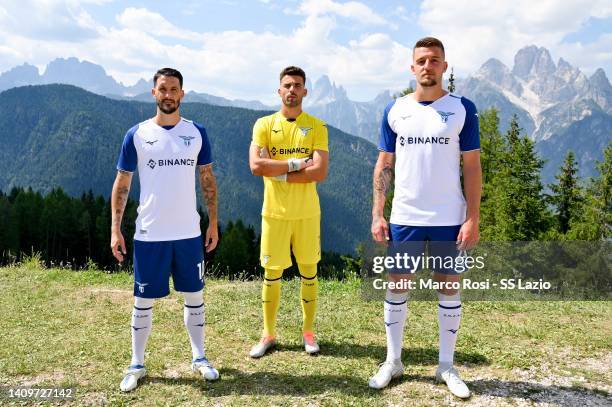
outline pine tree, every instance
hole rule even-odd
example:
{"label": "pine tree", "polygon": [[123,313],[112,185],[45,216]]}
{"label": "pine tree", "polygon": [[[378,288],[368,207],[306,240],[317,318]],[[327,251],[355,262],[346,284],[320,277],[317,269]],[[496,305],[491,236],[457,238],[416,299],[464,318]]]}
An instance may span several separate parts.
{"label": "pine tree", "polygon": [[508,147],[499,129],[499,122],[498,111],[494,108],[490,108],[479,113],[479,121],[481,145],[481,162],[483,178],[483,187],[481,201],[481,236],[483,240],[499,239],[499,234],[495,230],[499,226],[497,219],[498,209],[501,205],[503,189],[501,188],[502,178],[501,174],[504,166],[505,157],[508,152]]}
{"label": "pine tree", "polygon": [[534,240],[541,236],[548,228],[550,221],[550,215],[546,206],[540,174],[544,161],[539,158],[534,147],[534,142],[525,136],[521,136],[521,129],[516,115],[514,115],[506,135],[508,149],[504,156],[499,179],[495,180],[493,184],[499,194],[496,200],[496,217],[492,237],[497,240],[526,241]]}
{"label": "pine tree", "polygon": [[604,152],[604,157],[602,162],[596,164],[599,174],[596,178],[592,178],[586,190],[583,204],[579,212],[581,214],[574,220],[570,221],[570,229],[568,232],[568,238],[572,239],[593,241],[602,240],[609,240],[612,236],[612,143],[611,141]]}
{"label": "pine tree", "polygon": [[582,201],[582,191],[578,184],[577,173],[577,164],[573,152],[569,151],[566,156],[563,164],[560,169],[560,173],[555,176],[559,183],[549,185],[553,193],[550,197],[550,201],[556,209],[556,216],[557,226],[560,233],[566,234],[570,226],[570,222],[577,216],[576,212]]}
{"label": "pine tree", "polygon": [[455,79],[454,74],[454,70],[451,66],[451,72],[449,76],[448,84],[448,88],[449,92],[453,93],[455,90],[455,85],[454,83]]}

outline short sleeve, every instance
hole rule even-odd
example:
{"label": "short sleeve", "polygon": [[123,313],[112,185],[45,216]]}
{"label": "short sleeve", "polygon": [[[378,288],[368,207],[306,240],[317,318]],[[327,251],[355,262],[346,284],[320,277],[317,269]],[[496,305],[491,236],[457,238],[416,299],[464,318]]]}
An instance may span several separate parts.
{"label": "short sleeve", "polygon": [[381,126],[380,136],[378,146],[378,150],[391,153],[395,153],[395,150],[397,134],[395,132],[390,126],[388,118],[389,113],[391,109],[394,105],[396,101],[392,101],[385,109],[383,115]]}
{"label": "short sleeve", "polygon": [[260,147],[268,148],[268,140],[269,132],[267,122],[264,118],[259,118],[254,125],[253,130],[252,144],[254,144]]}
{"label": "short sleeve", "polygon": [[326,124],[322,122],[317,122],[317,131],[315,134],[315,138],[313,146],[313,150],[317,150],[328,151],[328,130]]}
{"label": "short sleeve", "polygon": [[133,172],[137,169],[137,154],[136,149],[134,143],[134,136],[138,128],[138,124],[129,130],[126,134],[122,145],[117,165],[117,169],[122,171]]}
{"label": "short sleeve", "polygon": [[201,136],[202,142],[200,150],[198,154],[197,161],[197,165],[207,165],[212,163],[212,154],[210,142],[205,129],[203,126],[197,123],[193,122],[194,126],[199,130]]}
{"label": "short sleeve", "polygon": [[475,105],[469,99],[462,97],[461,101],[466,111],[464,125],[459,135],[460,150],[463,152],[480,149],[479,126],[478,114]]}

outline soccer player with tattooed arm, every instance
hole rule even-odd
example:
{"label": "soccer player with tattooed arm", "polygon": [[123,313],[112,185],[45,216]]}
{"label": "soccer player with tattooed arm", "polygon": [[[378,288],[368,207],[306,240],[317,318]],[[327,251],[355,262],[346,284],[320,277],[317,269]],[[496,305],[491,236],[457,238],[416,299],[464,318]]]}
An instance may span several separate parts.
{"label": "soccer player with tattooed arm", "polygon": [[[430,257],[457,259],[461,251],[472,248],[479,239],[479,219],[481,187],[480,147],[478,117],[474,104],[466,98],[447,92],[442,88],[443,75],[447,68],[443,43],[436,38],[426,37],[416,42],[413,51],[411,68],[417,82],[415,92],[394,100],[384,111],[378,148],[380,150],[373,177],[374,188],[371,232],[374,240],[381,243],[389,241],[390,250],[401,248],[413,256],[419,256],[427,250]],[[462,308],[459,290],[451,288],[461,278],[454,266],[438,264],[433,267],[433,278],[445,288],[438,290],[439,364],[435,374],[437,381],[446,383],[451,393],[460,398],[470,397],[470,391],[453,365],[455,346],[459,332]],[[400,377],[404,370],[401,358],[404,327],[407,317],[409,293],[406,289],[388,289],[385,294],[384,317],[387,341],[387,357],[369,383],[370,387],[378,389],[386,387],[391,379]],[[395,174],[392,208],[389,224],[383,214],[386,195]],[[412,279],[413,273],[389,272],[389,279],[394,282]],[[463,191],[460,183],[463,174]]]}
{"label": "soccer player with tattooed arm", "polygon": [[[183,293],[184,301],[183,320],[188,333],[192,351],[192,370],[207,380],[217,380],[220,374],[206,359],[204,345],[204,245],[209,253],[218,243],[217,220],[217,188],[212,166],[211,148],[206,131],[201,125],[181,117],[179,112],[180,102],[184,95],[181,72],[171,68],[162,68],[154,76],[152,93],[157,105],[157,115],[129,129],[124,139],[117,166],[118,171],[112,191],[111,251],[117,260],[122,262],[127,254],[121,224],[134,171],[138,170],[140,183],[140,195],[134,242],[134,303],[131,322],[132,352],[131,362],[120,385],[121,391],[132,391],[146,374],[144,363],[145,348],[152,326],[152,312],[154,300],[169,295],[169,279],[172,275],[174,289]],[[200,218],[196,206],[195,176],[197,172],[208,212],[209,224],[203,243],[200,228]]]}

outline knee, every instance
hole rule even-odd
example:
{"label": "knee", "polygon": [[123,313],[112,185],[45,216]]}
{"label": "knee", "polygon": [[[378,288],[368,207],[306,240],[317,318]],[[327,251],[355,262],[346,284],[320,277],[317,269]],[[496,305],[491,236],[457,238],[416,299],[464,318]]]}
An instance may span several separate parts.
{"label": "knee", "polygon": [[200,291],[194,292],[183,292],[184,300],[185,300],[185,304],[191,306],[197,306],[203,304],[203,292],[201,289]]}
{"label": "knee", "polygon": [[302,264],[298,264],[299,273],[301,278],[307,280],[314,280],[317,276],[317,264],[307,264],[309,265]]}
{"label": "knee", "polygon": [[134,306],[138,308],[149,308],[153,307],[154,301],[155,300],[151,298],[135,297],[134,298]]}
{"label": "knee", "polygon": [[285,270],[279,269],[281,270],[271,269],[265,269],[264,272],[264,279],[270,282],[278,281],[282,278],[283,272]]}

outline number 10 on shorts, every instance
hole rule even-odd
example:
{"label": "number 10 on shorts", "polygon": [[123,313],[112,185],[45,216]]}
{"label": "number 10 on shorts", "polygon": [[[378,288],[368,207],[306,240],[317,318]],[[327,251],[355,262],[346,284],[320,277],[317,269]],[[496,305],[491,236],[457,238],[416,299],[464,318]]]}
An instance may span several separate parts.
{"label": "number 10 on shorts", "polygon": [[203,261],[197,264],[198,272],[198,274],[200,281],[203,281],[204,275],[205,266],[205,262],[203,259]]}

